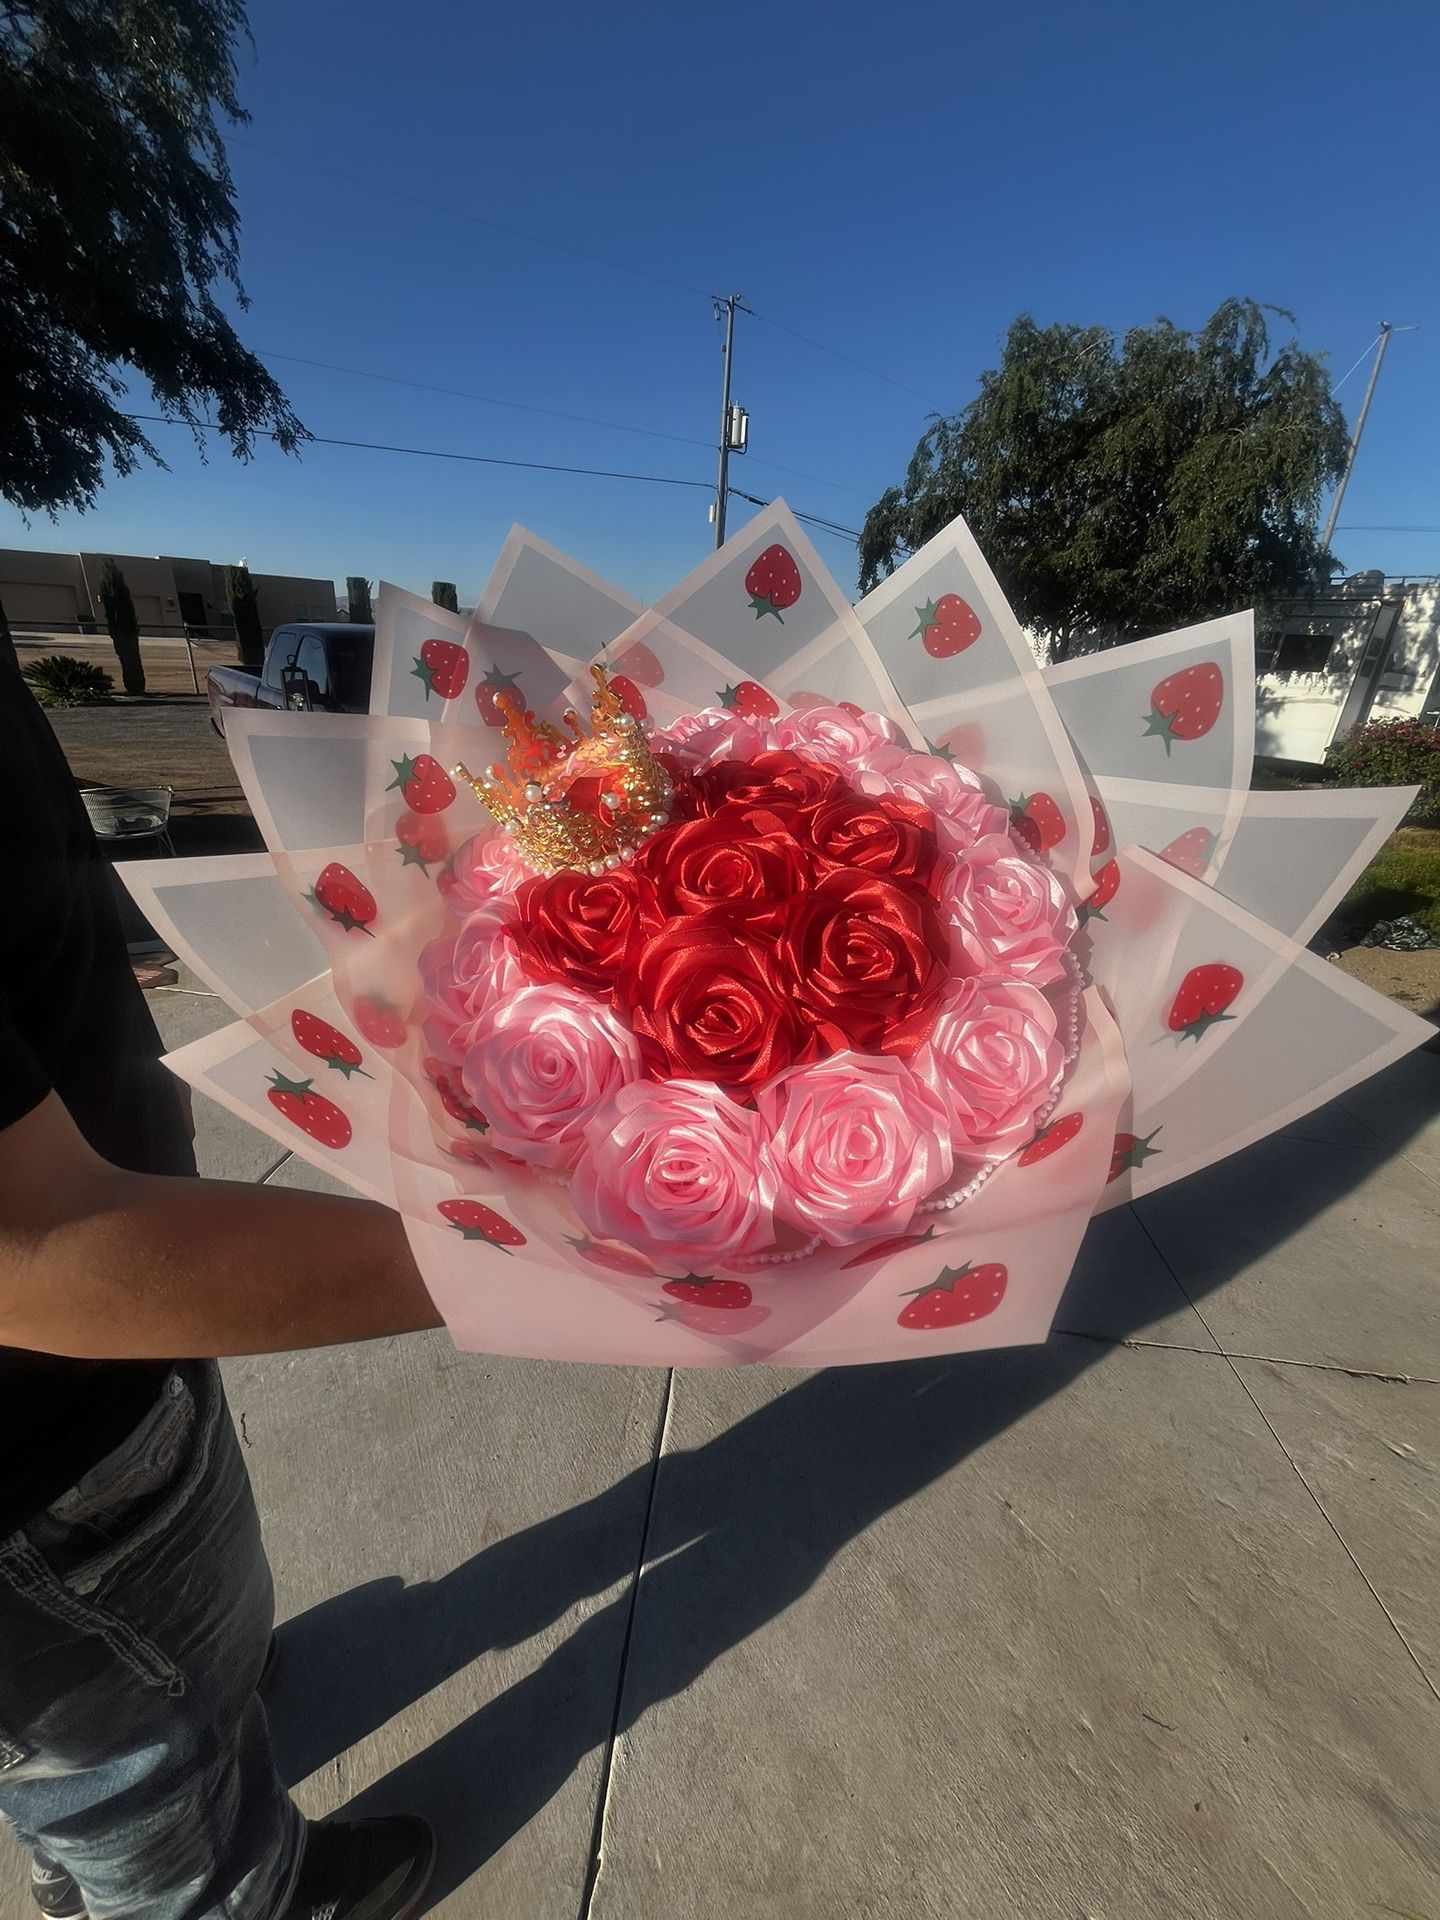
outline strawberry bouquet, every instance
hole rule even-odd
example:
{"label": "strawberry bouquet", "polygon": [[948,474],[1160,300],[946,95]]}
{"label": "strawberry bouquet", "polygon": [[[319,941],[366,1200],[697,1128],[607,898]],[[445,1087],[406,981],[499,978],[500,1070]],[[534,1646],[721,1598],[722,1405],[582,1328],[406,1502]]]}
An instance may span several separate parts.
{"label": "strawberry bouquet", "polygon": [[400,1209],[425,1280],[461,1345],[544,1356],[667,1364],[820,1364],[1044,1339],[1088,1220],[1281,1125],[1427,1037],[1427,1027],[1314,960],[1303,943],[1407,803],[1406,793],[1249,795],[1254,656],[1247,617],[1220,620],[1043,672],[966,530],[957,522],[852,608],[782,507],[766,511],[655,608],[644,609],[526,533],[513,533],[473,619],[381,589],[369,715],[236,714],[231,752],[266,839],[265,855],[129,869],[148,916],[237,1009],[238,1024],[170,1057],[177,1073],[354,1188]]}

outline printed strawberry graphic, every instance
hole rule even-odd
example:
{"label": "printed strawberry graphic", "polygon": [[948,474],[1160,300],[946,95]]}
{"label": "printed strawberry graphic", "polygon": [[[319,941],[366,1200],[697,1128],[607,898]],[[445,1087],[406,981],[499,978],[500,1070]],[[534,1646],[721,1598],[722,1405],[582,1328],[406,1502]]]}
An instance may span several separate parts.
{"label": "printed strawberry graphic", "polygon": [[526,1244],[526,1237],[519,1229],[487,1205],[471,1199],[457,1198],[438,1203],[437,1211],[466,1241],[479,1240],[508,1253],[514,1248]]}
{"label": "printed strawberry graphic", "polygon": [[361,1033],[372,1045],[384,1049],[394,1049],[404,1044],[408,1036],[408,1026],[399,1011],[389,1004],[377,998],[362,995],[356,998],[352,1011],[352,1016]]}
{"label": "printed strawberry graphic", "polygon": [[1043,852],[1063,841],[1066,836],[1066,823],[1058,805],[1051,796],[1043,792],[1030,796],[1023,795],[1010,803],[1012,828],[1035,853]]}
{"label": "printed strawberry graphic", "polygon": [[475,696],[477,707],[486,724],[492,728],[501,729],[506,725],[505,717],[496,704],[496,696],[501,692],[510,692],[523,703],[523,696],[520,692],[518,674],[509,674],[492,664],[481,681],[476,685]]}
{"label": "printed strawberry graphic", "polygon": [[444,1111],[471,1130],[482,1134],[488,1131],[488,1122],[480,1111],[466,1098],[458,1069],[450,1067],[438,1059],[428,1057],[424,1062],[424,1070],[434,1083]]}
{"label": "printed strawberry graphic", "polygon": [[326,1066],[341,1073],[347,1080],[358,1071],[364,1077],[371,1077],[363,1067],[363,1055],[355,1043],[331,1024],[311,1013],[297,1008],[291,1012],[291,1029],[295,1040],[305,1052],[323,1061]]}
{"label": "printed strawberry graphic", "polygon": [[656,688],[663,684],[664,672],[660,662],[649,647],[642,641],[632,641],[620,649],[615,658],[615,665],[640,687]]}
{"label": "printed strawberry graphic", "polygon": [[745,577],[744,586],[756,619],[771,614],[783,623],[783,611],[793,606],[801,596],[802,580],[796,561],[782,545],[772,544],[763,551],[752,564]]}
{"label": "printed strawberry graphic", "polygon": [[1008,1270],[1000,1263],[989,1263],[976,1267],[967,1262],[959,1268],[944,1268],[935,1281],[915,1291],[897,1318],[897,1324],[910,1330],[938,1330],[968,1323],[985,1317],[996,1309],[1004,1296],[1008,1282]]}
{"label": "printed strawberry graphic", "polygon": [[429,866],[444,861],[449,851],[448,836],[443,822],[433,815],[425,816],[407,812],[400,815],[396,823],[397,850],[403,866],[418,866],[428,875]]}
{"label": "printed strawberry graphic", "polygon": [[1161,1129],[1158,1127],[1144,1137],[1138,1137],[1128,1131],[1119,1133],[1115,1136],[1110,1167],[1105,1184],[1113,1183],[1124,1172],[1142,1166],[1146,1160],[1159,1154],[1162,1150],[1153,1148],[1150,1144]]}
{"label": "printed strawberry graphic", "polygon": [[1107,815],[1099,800],[1093,794],[1090,798],[1094,828],[1092,848],[1092,857],[1097,857],[1108,850],[1111,845],[1111,831]]}
{"label": "printed strawberry graphic", "polygon": [[1115,897],[1121,882],[1121,871],[1116,860],[1112,857],[1099,870],[1095,877],[1095,887],[1091,895],[1079,908],[1078,918],[1082,924],[1092,918],[1105,919],[1103,909]]}
{"label": "printed strawberry graphic", "polygon": [[1041,1128],[1017,1157],[1017,1166],[1024,1168],[1045,1160],[1078,1135],[1083,1125],[1083,1115],[1079,1112],[1066,1115]]}
{"label": "printed strawberry graphic", "polygon": [[426,815],[438,813],[448,807],[456,797],[456,787],[448,774],[436,759],[427,752],[415,756],[405,755],[391,762],[396,776],[385,790],[399,790],[406,806],[418,814]]}
{"label": "printed strawberry graphic", "polygon": [[718,696],[723,706],[741,717],[766,720],[778,717],[780,709],[772,695],[756,681],[746,679],[733,686],[726,686]]}
{"label": "printed strawberry graphic", "polygon": [[932,600],[915,609],[918,624],[909,637],[921,637],[925,650],[935,658],[948,658],[963,652],[979,638],[982,628],[980,618],[962,596],[948,591],[937,600]]}
{"label": "printed strawberry graphic", "polygon": [[453,700],[463,691],[469,675],[469,659],[464,647],[455,642],[432,638],[424,642],[411,670],[412,676],[420,679],[424,685],[427,704],[432,693],[444,700]]}
{"label": "printed strawberry graphic", "polygon": [[1182,669],[1160,681],[1152,691],[1150,713],[1146,718],[1146,737],[1155,736],[1163,739],[1168,757],[1174,740],[1193,741],[1209,733],[1220,715],[1224,696],[1224,677],[1218,664],[1207,661]]}
{"label": "printed strawberry graphic", "polygon": [[1194,877],[1203,877],[1213,857],[1217,840],[1216,833],[1198,825],[1181,834],[1161,851],[1159,857]]}
{"label": "printed strawberry graphic", "polygon": [[628,1276],[651,1277],[655,1271],[644,1258],[628,1249],[611,1247],[586,1238],[567,1237],[567,1242],[581,1258],[600,1268]]}
{"label": "printed strawberry graphic", "polygon": [[292,1080],[277,1072],[271,1076],[271,1084],[267,1096],[271,1104],[301,1130],[327,1148],[340,1149],[348,1145],[352,1137],[351,1123],[341,1109],[326,1097],[313,1091],[313,1080]]}
{"label": "printed strawberry graphic", "polygon": [[377,912],[374,897],[361,881],[343,864],[331,861],[321,872],[315,881],[309,897],[347,932],[358,930],[369,935]]}
{"label": "printed strawberry graphic", "polygon": [[1236,1017],[1225,1011],[1234,1001],[1244,985],[1244,977],[1238,969],[1226,963],[1212,962],[1190,969],[1182,981],[1172,1003],[1166,1022],[1168,1029],[1181,1038],[1188,1037],[1198,1041],[1211,1026]]}
{"label": "printed strawberry graphic", "polygon": [[735,1279],[723,1279],[689,1273],[666,1281],[662,1289],[667,1295],[690,1304],[729,1310],[745,1308],[752,1304],[752,1290],[746,1282]]}
{"label": "printed strawberry graphic", "polygon": [[639,687],[632,678],[624,674],[609,675],[609,684],[612,691],[621,702],[625,709],[633,718],[643,721],[649,717],[647,704]]}
{"label": "printed strawberry graphic", "polygon": [[841,1265],[841,1271],[849,1270],[884,1258],[914,1246],[926,1243],[934,1237],[935,1228],[931,1225],[924,1232],[892,1237],[868,1244]]}

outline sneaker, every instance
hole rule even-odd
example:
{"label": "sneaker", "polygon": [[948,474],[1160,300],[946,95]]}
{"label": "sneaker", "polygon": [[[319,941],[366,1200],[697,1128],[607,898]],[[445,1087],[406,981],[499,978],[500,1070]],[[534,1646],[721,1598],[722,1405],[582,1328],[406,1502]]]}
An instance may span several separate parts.
{"label": "sneaker", "polygon": [[67,1871],[38,1851],[33,1857],[31,1871],[31,1893],[36,1906],[47,1920],[87,1920],[87,1912],[78,1885]]}
{"label": "sneaker", "polygon": [[305,1850],[295,1889],[284,1912],[284,1920],[408,1920],[423,1899],[434,1872],[437,1849],[435,1833],[426,1821],[410,1815],[352,1822],[331,1821],[308,1824]]}

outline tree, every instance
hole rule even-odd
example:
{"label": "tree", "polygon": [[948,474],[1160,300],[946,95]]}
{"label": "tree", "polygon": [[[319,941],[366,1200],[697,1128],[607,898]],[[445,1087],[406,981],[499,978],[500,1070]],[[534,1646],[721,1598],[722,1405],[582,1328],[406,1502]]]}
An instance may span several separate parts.
{"label": "tree", "polygon": [[1320,499],[1343,467],[1348,436],[1322,360],[1289,339],[1272,348],[1267,312],[1293,326],[1293,315],[1247,300],[1224,302],[1197,334],[1162,319],[1118,337],[1103,327],[1041,326],[1024,314],[1009,327],[1000,366],[981,375],[978,397],[957,415],[935,418],[916,447],[902,486],[887,490],[866,517],[860,538],[861,586],[867,589],[957,514],[964,514],[1024,623],[1049,639],[1052,659],[1062,659],[1081,632],[1134,638],[1252,603],[1306,590],[1335,565],[1317,538]]}
{"label": "tree", "polygon": [[458,598],[455,583],[437,581],[432,583],[431,596],[434,604],[453,613],[458,613]]}
{"label": "tree", "polygon": [[255,586],[247,566],[243,564],[224,568],[226,596],[232,614],[238,655],[243,666],[259,671],[263,667],[264,644]]}
{"label": "tree", "polygon": [[107,558],[102,570],[99,588],[108,630],[121,667],[124,690],[130,694],[144,694],[145,678],[139,640],[138,620],[132,596],[122,570],[113,558]]}
{"label": "tree", "polygon": [[364,576],[348,576],[346,581],[348,618],[352,622],[373,623],[373,616],[370,583]]}
{"label": "tree", "polygon": [[134,384],[148,385],[157,411],[192,424],[212,418],[238,457],[249,458],[256,437],[268,434],[287,452],[309,438],[267,370],[241,344],[217,296],[247,304],[238,276],[238,214],[217,115],[236,125],[248,120],[235,92],[234,44],[249,32],[242,0],[0,0],[0,495],[25,513],[92,506],[109,468],[122,477],[160,456],[135,419]]}

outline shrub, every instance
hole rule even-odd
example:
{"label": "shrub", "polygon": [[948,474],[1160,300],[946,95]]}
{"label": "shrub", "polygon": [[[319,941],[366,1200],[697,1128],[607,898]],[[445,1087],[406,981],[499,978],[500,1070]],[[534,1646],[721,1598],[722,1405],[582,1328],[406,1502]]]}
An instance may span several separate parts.
{"label": "shrub", "polygon": [[1371,720],[1353,728],[1342,741],[1327,752],[1327,764],[1336,779],[1347,785],[1359,786],[1420,785],[1421,791],[1406,817],[1413,824],[1440,820],[1440,732],[1433,725],[1406,718]]}
{"label": "shrub", "polygon": [[56,654],[41,657],[22,668],[23,676],[41,705],[69,707],[104,700],[113,692],[113,681],[99,666],[65,655]]}

